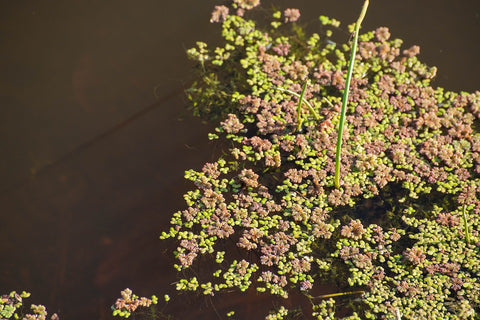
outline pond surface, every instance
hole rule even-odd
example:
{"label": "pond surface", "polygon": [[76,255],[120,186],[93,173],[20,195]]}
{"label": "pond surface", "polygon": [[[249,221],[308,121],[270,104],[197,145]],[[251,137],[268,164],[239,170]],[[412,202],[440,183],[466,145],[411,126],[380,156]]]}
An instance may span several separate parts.
{"label": "pond surface", "polygon": [[[187,114],[183,92],[192,77],[184,51],[198,40],[209,42],[217,39],[217,26],[208,23],[215,1],[182,0],[170,1],[136,0],[96,1],[74,0],[59,2],[25,0],[0,2],[0,184],[0,292],[27,290],[32,292],[31,302],[45,304],[51,312],[58,312],[62,319],[110,319],[109,307],[124,288],[129,287],[140,294],[174,291],[173,280],[172,255],[157,236],[168,227],[169,215],[184,207],[182,194],[191,187],[183,179],[184,169],[201,167],[204,162],[215,160],[216,145],[207,141],[208,126]],[[380,26],[389,26],[393,37],[404,38],[406,47],[416,44],[421,46],[420,60],[439,68],[436,85],[455,91],[472,91],[480,89],[480,35],[480,1],[404,0],[400,1],[372,1],[362,29],[370,30]],[[280,6],[301,8],[303,22],[313,22],[321,14],[336,18],[346,25],[356,20],[362,1],[275,1]],[[212,319],[212,310],[185,310],[179,319]],[[243,304],[241,297],[213,301],[221,306]],[[249,300],[245,312],[255,314],[257,306]]]}

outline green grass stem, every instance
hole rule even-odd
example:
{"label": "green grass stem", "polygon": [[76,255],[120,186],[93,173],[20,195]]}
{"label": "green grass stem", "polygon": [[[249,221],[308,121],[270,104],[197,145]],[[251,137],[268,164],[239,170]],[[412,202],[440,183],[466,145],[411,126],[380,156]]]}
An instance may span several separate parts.
{"label": "green grass stem", "polygon": [[366,291],[360,290],[356,291],[353,291],[336,293],[328,294],[312,297],[310,298],[315,299],[320,299],[336,297],[348,295],[362,294]]}
{"label": "green grass stem", "polygon": [[298,122],[297,126],[297,130],[298,132],[301,128],[302,123],[303,121],[302,117],[301,110],[302,103],[304,99],[304,94],[307,86],[307,82],[305,82],[300,95],[298,103],[297,112],[297,122]]}
{"label": "green grass stem", "polygon": [[348,101],[349,88],[354,66],[356,52],[357,48],[359,32],[361,25],[366,13],[369,4],[369,0],[365,0],[359,17],[355,25],[354,37],[352,45],[351,54],[348,69],[343,96],[343,98],[339,124],[336,150],[335,169],[335,187],[338,188],[340,187],[340,173],[341,151],[343,131],[345,119],[346,110]]}
{"label": "green grass stem", "polygon": [[301,113],[299,113],[301,109],[301,104],[304,103],[306,104],[311,114],[314,116],[315,120],[319,120],[320,118],[311,104],[303,97],[307,84],[308,83],[305,83],[302,89],[301,95],[291,90],[278,87],[273,87],[276,89],[293,95],[299,99],[299,103],[298,107],[297,112],[299,116],[298,118],[299,124],[299,128],[301,125]]}
{"label": "green grass stem", "polygon": [[467,245],[470,244],[470,233],[467,216],[466,209],[466,205],[463,205],[463,218],[464,226],[465,240]]}

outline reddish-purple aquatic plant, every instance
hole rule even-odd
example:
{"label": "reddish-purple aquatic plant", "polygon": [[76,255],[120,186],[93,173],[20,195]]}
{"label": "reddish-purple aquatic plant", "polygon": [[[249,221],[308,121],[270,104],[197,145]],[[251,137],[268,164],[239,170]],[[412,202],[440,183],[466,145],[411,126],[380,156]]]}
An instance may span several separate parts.
{"label": "reddish-purple aquatic plant", "polygon": [[[231,147],[215,162],[206,164],[201,171],[187,170],[185,177],[197,187],[185,195],[187,208],[172,215],[170,230],[163,233],[162,239],[174,238],[178,246],[175,252],[181,277],[176,283],[176,290],[199,292],[209,296],[233,290],[244,292],[250,289],[287,299],[294,295],[303,296],[307,306],[278,306],[265,319],[282,319],[313,316],[318,319],[409,319],[428,318],[451,319],[478,319],[480,310],[480,218],[480,93],[455,93],[432,87],[430,82],[437,72],[418,61],[419,46],[401,49],[402,40],[392,38],[386,27],[360,35],[356,66],[353,70],[342,141],[341,184],[337,189],[334,182],[337,129],[350,47],[338,45],[331,40],[332,29],[338,26],[338,21],[321,16],[322,31],[308,36],[297,27],[290,29],[289,24],[301,17],[297,9],[274,12],[271,23],[263,28],[245,17],[245,11],[257,6],[259,1],[234,1],[231,8],[216,6],[211,20],[222,23],[223,45],[212,49],[203,42],[187,52],[198,64],[201,78],[188,92],[195,114],[221,121],[211,139],[231,140]],[[191,271],[201,264],[202,274]],[[329,286],[334,292],[322,291]]]}

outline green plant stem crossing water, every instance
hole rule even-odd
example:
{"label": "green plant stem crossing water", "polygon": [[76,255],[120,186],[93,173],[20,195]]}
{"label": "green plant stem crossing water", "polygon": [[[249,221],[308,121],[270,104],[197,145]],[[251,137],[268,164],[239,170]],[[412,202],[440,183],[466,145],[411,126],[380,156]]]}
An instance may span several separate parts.
{"label": "green plant stem crossing water", "polygon": [[335,187],[338,188],[340,187],[340,173],[341,151],[343,131],[344,124],[349,91],[351,77],[352,77],[353,70],[358,41],[359,32],[362,22],[364,18],[369,4],[369,0],[365,0],[359,17],[355,25],[354,37],[352,45],[351,54],[349,63],[344,92],[342,100],[342,105],[340,118],[338,132],[337,144],[336,148],[335,171]]}
{"label": "green plant stem crossing water", "polygon": [[297,114],[297,119],[298,124],[297,126],[297,130],[298,132],[301,128],[301,127],[303,120],[301,116],[302,115],[301,112],[302,101],[304,100],[304,94],[307,86],[307,82],[305,82],[300,95],[298,103]]}
{"label": "green plant stem crossing water", "polygon": [[466,205],[463,205],[463,209],[462,212],[463,216],[464,228],[465,239],[467,246],[470,242],[470,233],[467,216],[466,211]]}

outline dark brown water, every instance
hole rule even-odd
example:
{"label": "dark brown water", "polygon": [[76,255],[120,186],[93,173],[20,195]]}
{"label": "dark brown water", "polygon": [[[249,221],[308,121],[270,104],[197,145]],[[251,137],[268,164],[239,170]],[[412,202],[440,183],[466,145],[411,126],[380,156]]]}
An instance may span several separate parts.
{"label": "dark brown water", "polygon": [[[140,294],[170,291],[175,272],[169,265],[173,260],[157,237],[167,226],[171,213],[184,206],[182,195],[190,186],[183,181],[184,169],[200,167],[206,161],[213,160],[215,146],[207,142],[208,127],[186,115],[182,88],[191,78],[184,50],[198,40],[214,40],[216,28],[208,23],[210,10],[217,2],[204,0],[70,1],[21,0],[17,1],[0,0],[0,291],[29,290],[33,295],[32,302],[42,303],[65,319],[107,319],[110,306],[123,288],[130,287]],[[372,1],[363,26],[365,30],[388,25],[393,36],[403,38],[406,46],[421,45],[421,60],[440,69],[435,84],[454,91],[480,89],[480,1],[414,0],[390,1]],[[356,19],[362,1],[292,1],[280,3],[303,10],[302,20],[309,21],[321,14],[332,16],[348,24]],[[209,319],[208,311],[183,313],[182,318]],[[215,302],[223,305],[240,304],[242,300],[233,298]],[[249,302],[250,310],[256,310],[256,304]]]}

